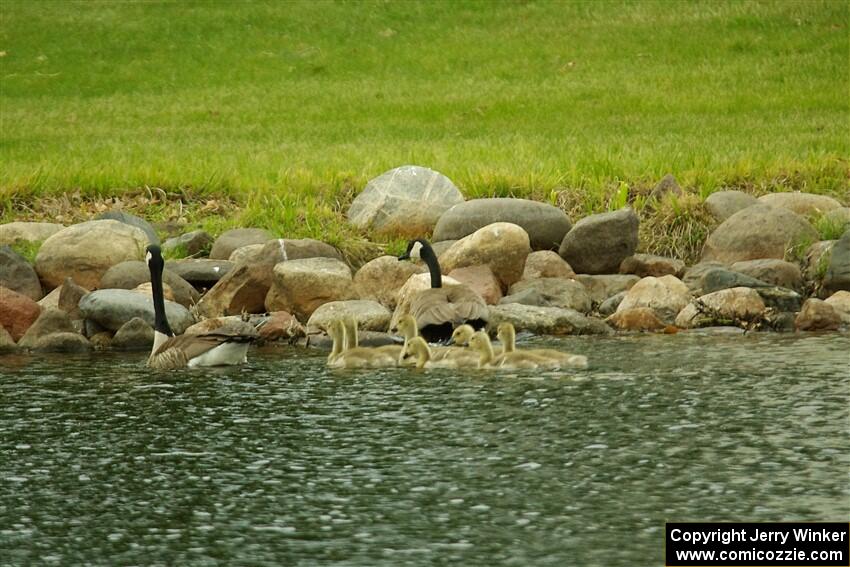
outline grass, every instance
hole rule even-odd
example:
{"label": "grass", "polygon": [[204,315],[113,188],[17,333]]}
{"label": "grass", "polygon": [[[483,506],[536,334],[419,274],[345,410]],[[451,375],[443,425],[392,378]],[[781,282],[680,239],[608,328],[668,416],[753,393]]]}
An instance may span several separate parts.
{"label": "grass", "polygon": [[261,226],[288,237],[308,236],[342,244],[356,255],[374,253],[371,235],[350,229],[343,220],[349,202],[370,178],[405,162],[429,166],[449,176],[468,197],[520,195],[561,205],[574,217],[610,209],[627,195],[643,195],[668,171],[701,200],[720,188],[739,188],[755,193],[800,189],[850,200],[850,33],[850,4],[839,0],[691,2],[393,2],[146,2],[5,0],[0,6],[0,221],[43,216],[66,197],[69,216],[115,198],[122,202],[154,195],[141,210],[153,220],[178,220],[216,232],[237,225]]}

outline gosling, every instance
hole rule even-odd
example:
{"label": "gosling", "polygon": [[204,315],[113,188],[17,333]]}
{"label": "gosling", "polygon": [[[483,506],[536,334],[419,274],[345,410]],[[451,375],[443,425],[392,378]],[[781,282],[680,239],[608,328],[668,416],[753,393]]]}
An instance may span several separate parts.
{"label": "gosling", "polygon": [[[588,364],[587,357],[582,355],[577,355],[563,352],[553,349],[523,349],[520,353],[533,355],[539,358],[541,362],[541,367],[556,369],[567,368],[587,368]],[[516,333],[514,326],[509,321],[498,325],[497,336],[503,346],[503,353],[517,352],[515,347]]]}
{"label": "gosling", "polygon": [[[477,355],[468,349],[455,346],[428,346],[430,367],[440,366],[445,368],[474,367],[477,363]],[[411,356],[405,354],[409,342],[414,338],[419,337],[417,322],[412,315],[408,314],[401,317],[397,325],[397,329],[405,339],[402,355],[399,359],[399,365],[410,364]],[[472,326],[466,325],[465,326],[472,330]]]}
{"label": "gosling", "polygon": [[398,359],[387,353],[368,348],[360,347],[349,349],[344,349],[346,338],[345,326],[342,320],[335,320],[330,323],[327,330],[333,341],[332,349],[327,360],[327,366],[335,368],[378,368],[395,366]]}
{"label": "gosling", "polygon": [[472,356],[446,356],[442,358],[434,358],[432,355],[432,350],[426,342],[421,336],[417,336],[410,339],[404,349],[402,356],[402,360],[414,359],[416,368],[477,368],[478,364],[477,357],[471,352]]}
{"label": "gosling", "polygon": [[512,352],[496,355],[488,335],[483,331],[476,331],[469,340],[469,346],[479,354],[478,368],[523,369],[534,369],[546,367],[544,361],[536,356],[520,352]]}

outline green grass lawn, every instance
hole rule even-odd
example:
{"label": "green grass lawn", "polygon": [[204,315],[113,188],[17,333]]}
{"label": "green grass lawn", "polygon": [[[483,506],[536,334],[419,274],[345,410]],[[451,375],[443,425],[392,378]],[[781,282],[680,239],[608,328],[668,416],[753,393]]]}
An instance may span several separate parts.
{"label": "green grass lawn", "polygon": [[[669,172],[701,198],[722,187],[757,191],[796,189],[832,194],[847,202],[850,146],[850,5],[847,1],[716,2],[468,2],[149,2],[4,0],[0,5],[0,201],[6,221],[30,199],[76,191],[85,196],[110,196],[146,186],[203,198],[228,197],[242,209],[238,220],[310,234],[324,231],[368,179],[405,162],[426,165],[447,174],[469,197],[510,194],[580,204],[585,211],[603,210],[623,181],[638,192]],[[297,203],[320,225],[305,228],[303,217],[280,209]]]}

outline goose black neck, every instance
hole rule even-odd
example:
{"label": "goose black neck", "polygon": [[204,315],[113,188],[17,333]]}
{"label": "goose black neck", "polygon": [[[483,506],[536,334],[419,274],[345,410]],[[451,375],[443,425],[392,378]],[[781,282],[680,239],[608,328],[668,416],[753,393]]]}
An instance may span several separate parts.
{"label": "goose black neck", "polygon": [[155,331],[162,333],[169,337],[174,336],[167,319],[165,310],[162,277],[163,266],[161,264],[157,265],[150,263],[151,282],[155,315]]}
{"label": "goose black neck", "polygon": [[427,264],[430,272],[432,288],[441,288],[442,286],[441,269],[437,257],[429,243],[424,240],[419,240],[421,245],[420,254],[421,259]]}

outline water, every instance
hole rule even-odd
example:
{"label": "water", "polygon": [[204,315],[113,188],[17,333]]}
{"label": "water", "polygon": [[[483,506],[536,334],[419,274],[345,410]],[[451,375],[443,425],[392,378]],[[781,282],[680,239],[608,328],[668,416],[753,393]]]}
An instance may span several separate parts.
{"label": "water", "polygon": [[662,565],[664,521],[716,521],[847,520],[850,510],[850,377],[850,335],[701,336],[683,335],[536,341],[588,355],[593,368],[576,373],[457,374],[451,371],[327,371],[321,354],[286,348],[253,349],[251,363],[239,369],[152,373],[143,368],[144,354],[0,358],[0,565],[329,565]]}

